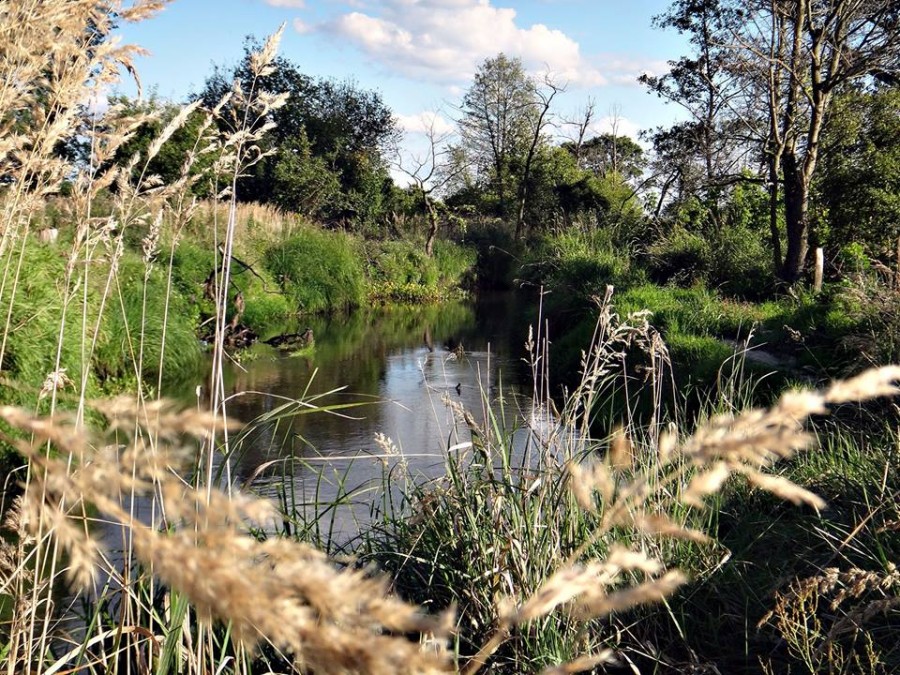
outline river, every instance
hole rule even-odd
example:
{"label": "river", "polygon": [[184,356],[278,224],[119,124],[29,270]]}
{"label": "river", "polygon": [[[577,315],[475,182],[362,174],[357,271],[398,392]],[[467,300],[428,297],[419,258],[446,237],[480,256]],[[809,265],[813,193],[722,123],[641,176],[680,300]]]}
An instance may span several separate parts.
{"label": "river", "polygon": [[[234,482],[257,493],[283,502],[298,515],[298,521],[321,528],[316,534],[331,544],[348,540],[372,518],[385,496],[384,485],[393,485],[391,497],[397,500],[402,476],[419,481],[443,475],[448,448],[465,450],[470,439],[467,426],[460,422],[457,403],[470,412],[478,425],[485,425],[491,413],[509,428],[533,417],[526,364],[527,308],[514,294],[502,294],[471,301],[419,307],[397,306],[359,310],[347,315],[309,318],[300,328],[311,327],[316,341],[313,349],[294,356],[260,344],[242,362],[227,366],[228,414],[248,424],[235,449],[231,467]],[[515,439],[523,453],[528,433],[518,432]],[[380,433],[390,439],[398,454],[393,454],[387,441],[377,442]]]}

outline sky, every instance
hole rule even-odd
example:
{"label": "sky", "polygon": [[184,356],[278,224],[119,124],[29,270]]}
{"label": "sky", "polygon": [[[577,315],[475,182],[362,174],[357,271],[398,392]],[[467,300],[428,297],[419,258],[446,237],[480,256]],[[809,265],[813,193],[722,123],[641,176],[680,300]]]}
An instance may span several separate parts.
{"label": "sky", "polygon": [[[297,65],[302,72],[315,76],[354,81],[360,87],[379,91],[385,103],[394,111],[411,144],[426,124],[422,121],[436,114],[435,130],[451,130],[457,107],[479,64],[501,52],[521,58],[528,71],[539,77],[549,72],[555,82],[567,85],[555,108],[561,119],[574,119],[591,98],[595,105],[594,134],[609,131],[611,117],[618,120],[618,131],[636,138],[638,130],[671,123],[683,117],[676,105],[664,103],[635,80],[643,71],[659,75],[667,70],[667,61],[688,53],[684,36],[651,27],[652,17],[665,10],[670,0],[175,0],[151,20],[122,27],[123,40],[146,48],[150,54],[135,61],[145,92],[154,90],[159,97],[180,102],[203,85],[214,64],[232,65],[242,57],[244,37],[251,34],[261,39],[286,24],[279,52]],[[560,136],[572,135],[571,128],[559,125]],[[131,94],[136,90],[123,85],[121,92]]]}

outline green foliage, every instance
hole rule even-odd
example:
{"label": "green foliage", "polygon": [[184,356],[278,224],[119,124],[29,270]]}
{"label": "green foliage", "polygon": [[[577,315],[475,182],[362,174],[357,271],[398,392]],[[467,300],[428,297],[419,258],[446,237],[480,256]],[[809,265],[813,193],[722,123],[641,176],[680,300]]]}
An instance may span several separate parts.
{"label": "green foliage", "polygon": [[416,284],[424,286],[435,286],[438,279],[438,274],[436,262],[424,254],[420,247],[414,246],[411,242],[399,241],[387,241],[370,245],[371,253],[370,277],[376,282],[391,282],[399,284]]}
{"label": "green foliage", "polygon": [[298,213],[311,218],[326,217],[330,205],[340,198],[341,187],[340,178],[329,166],[325,158],[314,155],[304,129],[300,129],[296,136],[285,140],[284,144],[280,145],[273,160],[271,201],[280,208]]}
{"label": "green foliage", "polygon": [[[286,298],[281,294],[274,291],[265,291],[261,290],[251,295],[245,296],[246,308],[241,322],[262,337],[272,332],[273,328],[283,325],[286,319],[293,314]],[[272,287],[277,288],[274,283]]]}
{"label": "green foliage", "polygon": [[[149,99],[143,100],[131,99],[125,96],[113,96],[109,104],[121,107],[121,114],[128,116],[143,114],[152,116],[151,120],[138,127],[133,134],[117,151],[114,162],[122,166],[137,154],[141,159],[132,171],[132,181],[137,182],[142,177],[158,176],[164,184],[170,185],[181,177],[186,158],[192,153],[196,154],[205,144],[201,136],[201,127],[204,123],[204,112],[196,111],[182,124],[160,148],[157,154],[146,164],[149,147],[169,122],[173,120],[181,109],[180,105],[165,102],[156,98],[152,93]],[[211,168],[216,156],[211,153],[197,154],[191,166],[190,175],[196,176]],[[190,188],[198,197],[208,197],[210,193],[209,181],[199,180]]]}
{"label": "green foliage", "polygon": [[608,173],[600,178],[597,188],[600,203],[608,205],[597,213],[597,226],[610,230],[612,242],[617,246],[632,251],[638,242],[646,238],[647,232],[647,222],[640,203],[633,187],[626,182],[622,176],[616,173]]}
{"label": "green foliage", "polygon": [[534,286],[542,286],[551,291],[549,299],[552,308],[556,309],[584,307],[593,305],[593,298],[605,296],[607,285],[628,285],[641,282],[641,274],[632,264],[631,259],[614,248],[606,231],[571,228],[544,236],[532,249],[520,272],[524,281]]}
{"label": "green foliage", "polygon": [[448,240],[437,239],[434,244],[433,258],[436,263],[439,275],[439,283],[443,285],[454,285],[468,288],[473,286],[476,281],[473,271],[477,260],[477,252],[472,246],[459,244]]}
{"label": "green foliage", "polygon": [[[57,351],[60,357],[60,367],[66,369],[66,375],[74,384],[67,393],[77,392],[80,387],[83,368],[82,337],[91,338],[96,319],[97,297],[89,291],[87,309],[84,305],[82,292],[74,293],[68,298],[68,308],[58,280],[65,278],[66,262],[54,247],[29,242],[22,252],[22,266],[17,287],[13,288],[12,278],[15,268],[10,268],[10,281],[6,284],[0,304],[10,314],[1,369],[14,386],[1,388],[4,402],[17,402],[31,406],[46,377],[56,369]],[[88,393],[96,393],[96,383],[89,369]],[[82,317],[85,310],[88,327],[83,325]]]}
{"label": "green foliage", "polygon": [[836,98],[823,137],[820,174],[814,185],[815,202],[818,206],[818,235],[822,243],[833,248],[844,246],[853,242],[861,242],[873,256],[894,251],[900,230],[900,142],[900,89],[885,87],[869,91],[851,89]]}
{"label": "green foliage", "polygon": [[513,217],[512,206],[521,178],[524,161],[537,121],[539,103],[536,84],[527,73],[521,59],[508,57],[502,52],[480,64],[475,74],[472,84],[465,94],[461,104],[462,118],[460,122],[461,147],[466,157],[466,165],[475,167],[479,187],[496,196],[497,212],[490,214],[505,218]]}
{"label": "green foliage", "polygon": [[729,295],[749,299],[763,298],[771,292],[774,275],[771,255],[760,233],[747,227],[736,226],[724,228],[712,238],[710,254],[710,267],[707,278],[708,283]]}
{"label": "green foliage", "polygon": [[700,283],[718,288],[729,295],[744,298],[762,298],[770,292],[773,278],[771,256],[760,232],[744,223],[749,214],[736,208],[736,224],[703,234],[678,226],[652,244],[647,250],[647,262],[651,278],[658,283],[688,286]]}
{"label": "green foliage", "polygon": [[654,242],[648,249],[648,266],[651,278],[658,283],[672,283],[684,286],[689,286],[706,280],[712,264],[712,255],[710,243],[702,236],[677,225],[671,232]]}
{"label": "green foliage", "polygon": [[191,240],[181,240],[175,248],[172,260],[172,277],[174,289],[190,301],[192,306],[200,308],[206,313],[211,313],[213,308],[212,301],[204,297],[204,284],[210,274],[215,270],[216,262],[216,257],[214,248],[202,245]]}
{"label": "green foliage", "polygon": [[391,300],[405,302],[438,300],[465,285],[477,258],[474,249],[443,240],[436,240],[432,257],[425,255],[423,248],[418,242],[402,241],[367,242],[368,277],[372,287],[370,293],[374,298],[383,301]]}
{"label": "green foliage", "polygon": [[179,382],[198,373],[202,360],[200,346],[187,301],[179,292],[167,293],[165,272],[156,265],[146,277],[146,264],[134,253],[126,252],[121,259],[115,285],[108,301],[103,326],[103,334],[94,356],[94,368],[104,379],[139,378],[154,382],[161,374],[163,382]]}
{"label": "green foliage", "polygon": [[[272,150],[239,180],[237,193],[240,200],[276,204],[285,209],[307,215],[328,223],[355,226],[369,226],[383,215],[382,197],[389,174],[382,153],[397,134],[395,117],[377,92],[358,88],[354,83],[315,79],[301,72],[296,64],[281,56],[275,58],[268,73],[255,81],[250,64],[250,55],[256,46],[255,40],[249,38],[244,59],[234,68],[215,68],[198,97],[210,108],[230,91],[234,80],[238,80],[247,92],[255,85],[259,90],[290,94],[286,104],[268,116],[277,126],[265,137],[262,150]],[[237,113],[226,106],[223,121]]]}
{"label": "green foliage", "polygon": [[579,149],[573,142],[564,143],[562,147],[580,160],[581,165],[597,176],[616,174],[625,179],[632,179],[640,177],[646,165],[643,148],[628,136],[616,135],[607,132],[586,140]]}
{"label": "green foliage", "polygon": [[304,313],[314,313],[359,306],[365,298],[363,257],[359,242],[340,232],[319,230],[311,227],[304,227],[282,242],[271,246],[266,253],[266,268],[275,278],[295,310]]}

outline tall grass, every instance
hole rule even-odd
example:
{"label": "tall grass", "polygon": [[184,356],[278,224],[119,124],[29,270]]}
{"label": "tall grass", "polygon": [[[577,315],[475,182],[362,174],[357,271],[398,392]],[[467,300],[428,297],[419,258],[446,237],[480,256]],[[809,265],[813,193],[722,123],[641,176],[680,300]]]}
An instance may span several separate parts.
{"label": "tall grass", "polygon": [[[0,541],[0,650],[6,672],[208,673],[297,672],[477,672],[488,665],[563,674],[629,657],[609,638],[608,621],[640,606],[676,602],[689,579],[675,563],[693,558],[712,574],[718,552],[703,527],[715,518],[703,508],[731,476],[778,498],[822,510],[823,499],[775,472],[777,464],[811,445],[804,421],[842,404],[897,393],[898,368],[874,370],[820,392],[788,392],[771,408],[716,416],[690,434],[670,427],[660,412],[669,353],[642,313],[620,317],[604,303],[579,384],[556,412],[546,370],[548,344],[540,333],[533,341],[536,404],[526,419],[527,450],[521,461],[511,453],[516,440],[493,416],[457,408],[459,436],[450,445],[447,477],[435,484],[408,484],[407,499],[416,516],[394,511],[360,551],[393,574],[391,579],[361,560],[332,560],[306,543],[272,536],[273,507],[239,490],[228,469],[233,439],[223,372],[225,338],[236,285],[235,244],[244,235],[235,194],[238,175],[259,158],[257,142],[269,127],[268,114],[285,100],[278,93],[238,87],[210,111],[187,105],[165,128],[146,153],[115,164],[116,152],[144,120],[116,110],[82,112],[82,102],[95,101],[135,50],[109,40],[115,22],[145,19],[163,4],[152,0],[125,7],[117,1],[8,3],[0,14],[0,173],[4,178],[0,219],[0,306],[5,312],[0,350],[4,392],[14,391],[19,406],[0,405],[0,442],[19,453],[18,486],[2,494],[5,534]],[[364,291],[361,258],[349,239],[298,226],[288,218],[276,226],[288,239],[267,258],[269,272],[304,311],[360,302]],[[197,355],[173,289],[190,281],[178,260],[212,261],[213,365],[205,390],[210,410],[175,411],[160,398],[169,365],[185,369]],[[643,425],[627,407],[624,428],[607,437],[594,434],[605,389],[622,384],[623,354],[643,350],[654,415]],[[145,169],[170,135],[195,111],[204,115],[180,179],[164,186]],[[212,259],[178,247],[199,212],[187,189],[195,180],[208,180],[226,205],[210,209]],[[799,582],[777,598],[772,620],[792,649],[813,653],[818,637],[791,624],[806,586]],[[61,246],[40,246],[31,234],[47,197],[63,190],[69,189]],[[894,588],[894,570],[870,574],[825,571],[828,594],[849,586],[878,594]],[[125,381],[121,398],[97,401],[96,364]],[[277,32],[249,62],[257,80],[268,72],[281,34]],[[863,594],[842,596],[847,618],[895,605],[855,603]],[[62,600],[80,589],[88,610],[73,624]],[[87,160],[73,165],[59,146],[86,140]],[[217,159],[203,175],[191,170],[194,158],[210,151]],[[36,260],[56,274],[51,280],[28,274]],[[455,254],[446,254],[447,269],[459,268]]]}
{"label": "tall grass", "polygon": [[292,305],[299,311],[313,313],[333,309],[345,309],[362,304],[365,296],[363,256],[358,241],[345,234],[324,231],[309,227],[297,231],[290,237],[270,248],[267,253],[266,268],[278,281]]}

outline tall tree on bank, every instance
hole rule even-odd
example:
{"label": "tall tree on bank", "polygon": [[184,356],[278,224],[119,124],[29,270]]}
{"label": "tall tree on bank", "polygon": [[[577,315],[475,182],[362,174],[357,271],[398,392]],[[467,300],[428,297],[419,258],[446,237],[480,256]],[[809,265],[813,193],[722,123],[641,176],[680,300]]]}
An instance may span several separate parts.
{"label": "tall tree on bank", "polygon": [[[279,55],[256,85],[263,91],[288,93],[287,104],[259,123],[272,122],[277,126],[266,136],[264,152],[270,152],[242,180],[242,199],[272,203],[325,221],[340,222],[364,218],[378,198],[379,187],[390,180],[384,155],[394,142],[398,133],[392,111],[385,105],[377,92],[361,89],[352,83],[315,79],[301,72],[293,62]],[[244,59],[235,68],[217,68],[207,80],[199,98],[211,105],[236,86],[246,89],[251,83],[251,54],[255,46],[254,40],[249,38]]]}
{"label": "tall tree on bank", "polygon": [[[510,220],[515,216],[517,237],[524,234],[526,209],[528,197],[528,182],[540,155],[538,151],[544,140],[543,131],[549,122],[549,113],[554,97],[564,89],[547,77],[540,86],[525,72],[521,59],[507,57],[502,53],[483,62],[476,72],[473,83],[464,96],[460,108],[462,116],[459,122],[462,152],[478,183],[490,187],[496,194],[498,216]],[[517,205],[516,212],[512,208],[513,202]]]}
{"label": "tall tree on bank", "polygon": [[[721,66],[735,86],[726,92],[713,92],[702,68],[689,68],[690,73],[699,75],[708,92],[718,94],[718,117],[730,120],[768,166],[771,235],[775,263],[781,277],[789,283],[798,280],[804,272],[810,239],[810,191],[818,164],[821,134],[835,93],[843,86],[868,77],[896,77],[900,60],[900,11],[895,0],[678,0],[669,12],[684,19],[666,24],[689,32],[699,54],[698,63],[714,48]],[[783,201],[786,249],[782,260],[777,210]],[[709,27],[690,19],[700,8],[713,20]],[[673,64],[673,75],[684,61]],[[675,92],[676,98],[690,93]]]}
{"label": "tall tree on bank", "polygon": [[[785,221],[787,245],[781,277],[790,283],[799,279],[804,270],[809,246],[810,226],[809,211],[810,191],[818,163],[821,135],[835,95],[841,87],[858,80],[884,72],[900,73],[900,10],[894,0],[830,0],[826,2],[810,0],[771,0],[758,17],[771,24],[770,36],[784,42],[784,48],[776,51],[777,57],[768,59],[767,67],[771,71],[769,103],[771,108],[771,147],[781,152],[780,164],[784,183]],[[752,42],[740,46],[752,55],[755,51]]]}

